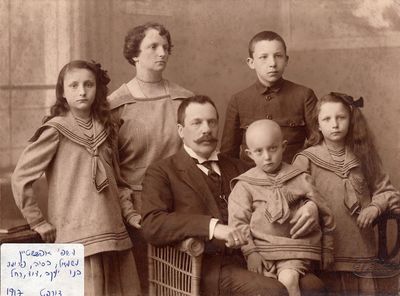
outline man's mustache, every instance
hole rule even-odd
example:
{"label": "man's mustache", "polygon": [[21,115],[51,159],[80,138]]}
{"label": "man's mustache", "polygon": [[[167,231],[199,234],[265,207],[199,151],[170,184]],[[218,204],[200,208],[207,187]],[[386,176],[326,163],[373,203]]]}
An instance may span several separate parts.
{"label": "man's mustache", "polygon": [[203,136],[198,139],[197,139],[193,141],[197,144],[201,144],[203,142],[217,142],[218,140],[218,139],[210,135],[205,135]]}

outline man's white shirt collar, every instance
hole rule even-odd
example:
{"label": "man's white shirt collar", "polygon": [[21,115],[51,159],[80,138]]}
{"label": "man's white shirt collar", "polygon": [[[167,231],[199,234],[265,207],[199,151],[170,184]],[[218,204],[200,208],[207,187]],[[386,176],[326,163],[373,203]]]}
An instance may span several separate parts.
{"label": "man's white shirt collar", "polygon": [[198,160],[199,164],[200,164],[206,161],[218,161],[218,154],[217,150],[214,150],[208,159],[202,157],[198,155],[189,147],[184,144],[184,148],[185,150],[189,155],[191,157]]}
{"label": "man's white shirt collar", "polygon": [[[218,161],[218,151],[216,150],[214,150],[208,159],[202,157],[198,155],[189,147],[184,144],[183,146],[185,150],[188,154],[191,157],[197,160],[198,162],[197,166],[207,175],[208,173],[208,169],[202,165],[201,164],[206,161]],[[211,164],[214,171],[219,175],[221,175],[220,169],[217,163],[218,162],[214,162]]]}

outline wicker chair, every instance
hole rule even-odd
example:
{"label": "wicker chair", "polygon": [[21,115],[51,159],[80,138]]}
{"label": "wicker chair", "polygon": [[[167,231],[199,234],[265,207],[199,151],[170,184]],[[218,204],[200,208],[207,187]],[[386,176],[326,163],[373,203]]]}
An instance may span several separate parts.
{"label": "wicker chair", "polygon": [[149,296],[158,295],[167,296],[172,295],[176,296],[185,295],[200,295],[200,279],[202,256],[204,249],[204,242],[193,238],[189,238],[178,244],[173,246],[156,247],[152,245],[148,245],[149,286]]}
{"label": "wicker chair", "polygon": [[[365,277],[382,278],[380,279],[398,277],[400,273],[400,266],[398,262],[398,258],[400,247],[400,215],[396,214],[388,213],[378,218],[375,222],[378,228],[378,256],[377,260],[372,260],[369,264],[365,264],[361,265],[360,269],[356,269],[354,273],[361,277]],[[387,225],[389,220],[395,219],[397,224],[396,223],[395,242],[393,247],[390,251],[387,242]],[[389,293],[386,295],[390,295],[393,293]]]}
{"label": "wicker chair", "polygon": [[[149,244],[148,249],[149,283],[149,296],[158,295],[167,296],[172,295],[176,296],[187,295],[200,295],[200,279],[202,255],[204,250],[204,242],[193,238],[190,238],[174,246],[155,247]],[[398,264],[391,265],[387,263],[398,255],[400,247],[400,214],[388,214],[377,220],[379,239],[378,261],[374,263],[375,270],[374,275],[378,278],[384,278],[396,276],[400,273]],[[395,244],[392,250],[388,251],[387,240],[387,221],[390,219],[396,219],[397,227]]]}
{"label": "wicker chair", "polygon": [[[390,213],[377,220],[378,229],[379,245],[378,256],[379,260],[383,261],[387,261],[397,256],[400,248],[400,214],[392,214]],[[387,222],[391,219],[395,219],[397,223],[396,240],[393,249],[390,251],[388,251],[387,242]]]}

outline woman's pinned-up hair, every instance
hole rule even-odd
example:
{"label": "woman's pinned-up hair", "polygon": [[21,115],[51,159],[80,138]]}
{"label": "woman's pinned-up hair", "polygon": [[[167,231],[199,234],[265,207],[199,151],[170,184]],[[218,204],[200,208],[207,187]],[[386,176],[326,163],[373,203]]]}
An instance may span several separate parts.
{"label": "woman's pinned-up hair", "polygon": [[332,92],[319,99],[312,115],[311,130],[311,134],[306,144],[307,147],[319,144],[323,141],[323,136],[319,129],[318,118],[322,104],[330,102],[337,103],[342,103],[350,115],[350,122],[348,132],[345,141],[346,144],[360,161],[363,172],[365,175],[369,184],[373,184],[378,176],[381,169],[382,163],[376,148],[374,138],[366,119],[360,109],[364,105],[364,101],[361,96],[358,100],[354,100],[353,97],[342,93]]}
{"label": "woman's pinned-up hair", "polygon": [[168,54],[170,54],[173,46],[171,41],[171,37],[169,31],[162,25],[158,23],[154,22],[149,22],[142,25],[137,26],[132,29],[128,31],[127,35],[125,37],[125,41],[123,51],[124,56],[128,61],[131,65],[135,66],[135,62],[133,58],[138,56],[140,52],[140,46],[142,41],[145,37],[148,29],[154,29],[159,32],[160,36],[164,36],[167,40],[168,44]]}

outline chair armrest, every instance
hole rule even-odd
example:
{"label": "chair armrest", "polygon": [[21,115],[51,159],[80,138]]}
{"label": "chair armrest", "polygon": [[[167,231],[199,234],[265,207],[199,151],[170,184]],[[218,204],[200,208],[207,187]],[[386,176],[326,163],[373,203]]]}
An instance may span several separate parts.
{"label": "chair armrest", "polygon": [[39,234],[39,233],[36,232],[32,230],[22,230],[24,231],[20,231],[13,233],[5,233],[0,234],[0,244],[5,243],[43,243],[43,242]]}
{"label": "chair armrest", "polygon": [[[378,226],[378,258],[382,261],[386,261],[390,259],[395,257],[398,253],[400,249],[400,214],[396,213],[386,213],[380,217],[375,221]],[[387,221],[390,219],[395,219],[397,223],[397,227],[395,244],[393,248],[390,252],[388,251],[387,240]]]}
{"label": "chair armrest", "polygon": [[189,295],[196,296],[200,295],[200,289],[202,258],[204,250],[204,242],[195,238],[189,238],[174,245],[169,245],[157,247],[148,243],[148,259],[149,281],[149,295]]}
{"label": "chair armrest", "polygon": [[197,257],[203,253],[204,251],[205,246],[204,241],[194,238],[188,238],[175,245],[174,247],[180,251],[186,253],[191,256],[196,257]]}

